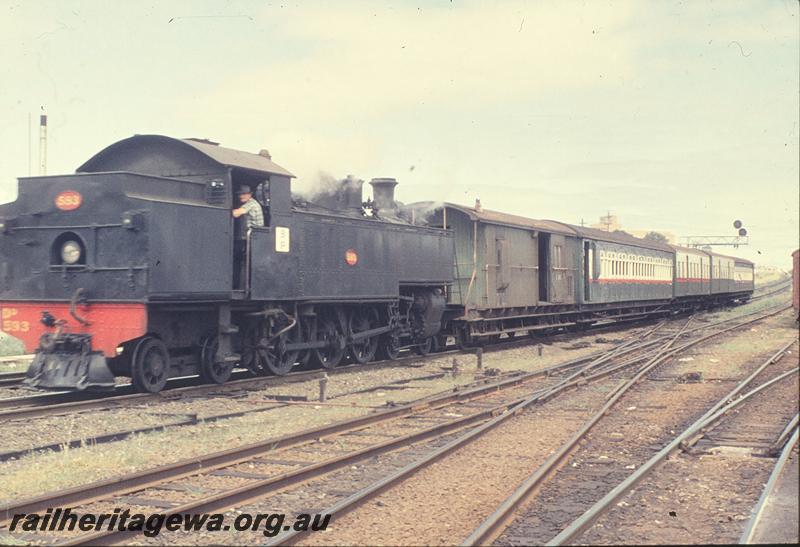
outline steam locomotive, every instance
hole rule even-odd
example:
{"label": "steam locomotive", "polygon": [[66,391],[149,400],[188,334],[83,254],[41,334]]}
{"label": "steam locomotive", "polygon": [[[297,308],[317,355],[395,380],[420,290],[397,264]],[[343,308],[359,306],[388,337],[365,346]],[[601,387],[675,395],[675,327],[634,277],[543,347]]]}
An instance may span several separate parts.
{"label": "steam locomotive", "polygon": [[[753,291],[753,264],[748,261],[550,221],[534,220],[450,203],[401,205],[394,198],[395,179],[372,179],[373,199],[362,201],[362,181],[350,177],[312,199],[304,200],[291,193],[292,173],[273,162],[267,150],[254,154],[226,148],[207,140],[138,135],[110,145],[79,167],[74,175],[21,178],[16,202],[0,205],[0,303],[3,331],[22,340],[35,357],[27,373],[28,386],[59,389],[113,389],[118,376],[130,377],[138,391],[159,392],[170,377],[198,374],[206,382],[225,383],[236,366],[259,374],[285,374],[297,367],[336,368],[345,358],[364,364],[378,357],[391,359],[407,348],[423,354],[443,348],[448,335],[464,346],[489,342],[499,337],[657,315],[746,300]],[[244,229],[230,213],[237,189],[244,185],[253,188],[266,218],[265,226]],[[233,252],[239,241],[245,252]]]}

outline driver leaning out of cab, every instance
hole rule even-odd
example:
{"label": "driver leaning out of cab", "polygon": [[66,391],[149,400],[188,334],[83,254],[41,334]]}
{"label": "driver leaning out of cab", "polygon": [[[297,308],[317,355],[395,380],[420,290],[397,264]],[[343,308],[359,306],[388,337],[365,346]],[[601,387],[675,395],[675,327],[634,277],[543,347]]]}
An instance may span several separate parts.
{"label": "driver leaning out of cab", "polygon": [[234,218],[239,218],[245,216],[243,227],[245,233],[250,227],[260,227],[264,226],[264,217],[261,205],[254,199],[251,189],[248,185],[242,185],[237,192],[241,205],[240,207],[232,210],[232,214]]}

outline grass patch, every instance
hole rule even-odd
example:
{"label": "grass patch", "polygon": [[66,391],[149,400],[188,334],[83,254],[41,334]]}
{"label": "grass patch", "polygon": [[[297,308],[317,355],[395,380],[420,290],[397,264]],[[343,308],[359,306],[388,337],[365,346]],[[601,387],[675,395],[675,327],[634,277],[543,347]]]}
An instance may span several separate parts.
{"label": "grass patch", "polygon": [[0,332],[0,356],[16,355],[25,354],[23,343],[20,340],[5,333]]}

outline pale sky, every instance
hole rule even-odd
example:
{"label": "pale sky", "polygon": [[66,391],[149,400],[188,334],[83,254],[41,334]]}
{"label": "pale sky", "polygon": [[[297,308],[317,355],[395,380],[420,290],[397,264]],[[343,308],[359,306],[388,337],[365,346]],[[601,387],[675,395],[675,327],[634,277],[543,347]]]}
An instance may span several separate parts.
{"label": "pale sky", "polygon": [[666,229],[681,235],[734,235],[733,220],[740,218],[751,235],[751,245],[734,253],[763,264],[789,268],[789,253],[798,246],[800,48],[796,0],[725,1],[537,2],[337,2],[173,1],[141,2],[0,0],[0,202],[15,199],[17,177],[29,174],[28,115],[32,115],[32,174],[38,174],[38,115],[43,105],[49,117],[48,173],[69,173],[104,146],[137,133],[210,138],[226,146],[255,152],[267,147],[276,162],[298,175],[297,189],[312,185],[321,173],[364,178],[394,176],[401,182],[396,194],[401,201],[444,200],[470,204],[479,196],[484,207],[530,217],[592,223],[610,210],[627,229]]}

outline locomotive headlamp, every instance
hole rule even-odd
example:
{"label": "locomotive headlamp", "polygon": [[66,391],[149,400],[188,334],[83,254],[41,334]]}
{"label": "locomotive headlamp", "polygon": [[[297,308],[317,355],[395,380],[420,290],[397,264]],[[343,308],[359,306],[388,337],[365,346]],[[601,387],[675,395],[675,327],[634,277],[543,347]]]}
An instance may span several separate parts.
{"label": "locomotive headlamp", "polygon": [[80,244],[73,240],[69,240],[64,242],[61,249],[61,257],[64,264],[72,265],[77,263],[80,260],[82,251]]}

